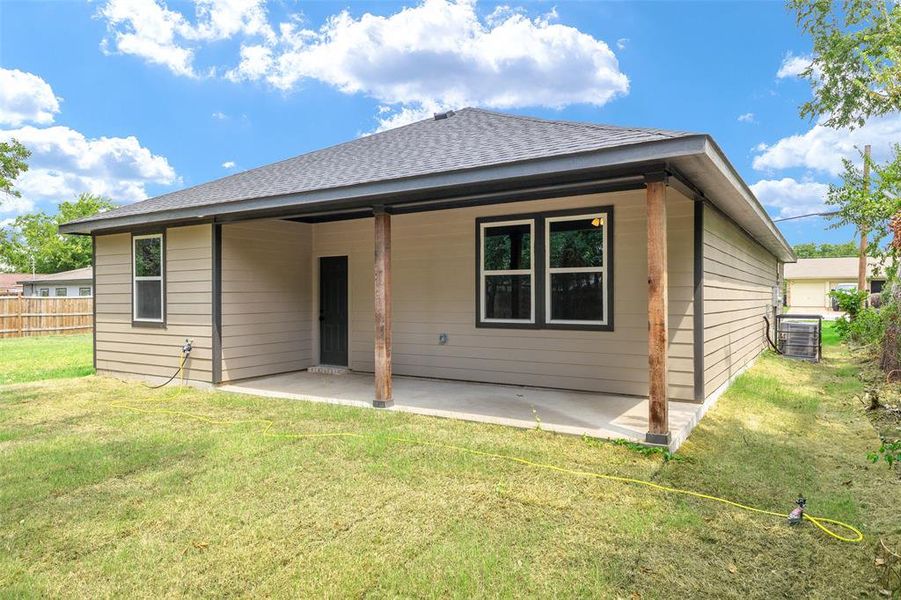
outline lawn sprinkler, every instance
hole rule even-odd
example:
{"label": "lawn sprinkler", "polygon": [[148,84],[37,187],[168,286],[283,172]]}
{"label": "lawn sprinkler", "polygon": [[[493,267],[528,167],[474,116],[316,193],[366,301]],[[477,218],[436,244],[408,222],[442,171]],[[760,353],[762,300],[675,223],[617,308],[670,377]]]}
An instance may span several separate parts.
{"label": "lawn sprinkler", "polygon": [[802,522],[804,518],[804,512],[806,503],[806,499],[802,496],[799,495],[798,499],[795,501],[797,506],[794,510],[792,510],[788,517],[788,523],[791,525],[796,525]]}

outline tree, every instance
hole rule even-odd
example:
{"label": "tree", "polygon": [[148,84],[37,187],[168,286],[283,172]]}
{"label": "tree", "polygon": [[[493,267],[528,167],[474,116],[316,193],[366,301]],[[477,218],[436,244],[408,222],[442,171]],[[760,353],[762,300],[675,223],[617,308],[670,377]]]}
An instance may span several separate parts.
{"label": "tree", "polygon": [[863,126],[867,118],[901,110],[901,8],[901,4],[893,0],[844,0],[840,3],[827,0],[788,0],[788,6],[795,13],[797,22],[801,29],[813,38],[813,61],[802,74],[811,84],[814,98],[801,106],[801,116],[813,118],[826,116],[825,124],[831,127]]}
{"label": "tree", "polygon": [[[0,192],[16,197],[20,197],[20,192],[14,188],[14,182],[20,174],[28,170],[28,166],[25,161],[32,155],[28,149],[15,139],[5,142],[0,142]],[[0,204],[2,204],[2,196],[0,196]]]}
{"label": "tree", "polygon": [[817,244],[815,243],[806,243],[798,244],[793,247],[796,255],[800,258],[816,258],[839,257],[852,257],[858,255],[858,248],[854,241],[836,244],[828,243]]}
{"label": "tree", "polygon": [[58,229],[60,224],[76,219],[90,216],[114,207],[112,202],[104,198],[88,194],[82,194],[75,201],[59,203],[57,214],[51,215],[41,212],[17,217],[9,227],[0,229],[0,263],[7,263],[14,271],[31,272],[33,263],[36,273],[52,273],[90,266],[92,251],[90,238],[85,236],[66,236],[59,233]]}
{"label": "tree", "polygon": [[848,225],[866,229],[870,234],[868,253],[889,261],[892,275],[897,271],[897,261],[901,247],[901,229],[898,216],[901,212],[901,144],[893,146],[893,156],[884,164],[877,164],[864,155],[864,160],[868,162],[871,169],[869,187],[863,170],[847,159],[843,159],[844,171],[841,185],[830,185],[825,203],[835,206],[838,210],[833,227]]}

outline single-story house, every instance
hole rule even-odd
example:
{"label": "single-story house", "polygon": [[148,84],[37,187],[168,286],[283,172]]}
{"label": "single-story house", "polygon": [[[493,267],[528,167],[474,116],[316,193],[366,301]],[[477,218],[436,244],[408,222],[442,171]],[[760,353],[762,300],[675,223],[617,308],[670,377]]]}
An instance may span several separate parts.
{"label": "single-story house", "polygon": [[19,295],[23,292],[22,285],[18,282],[29,275],[22,273],[0,273],[0,296]]}
{"label": "single-story house", "polygon": [[[833,300],[829,295],[830,291],[837,289],[857,289],[859,262],[858,257],[837,257],[833,258],[802,258],[793,263],[786,265],[784,269],[785,289],[785,302],[791,313],[805,313],[829,315],[835,311]],[[867,259],[867,288],[872,293],[881,293],[885,280],[885,273],[878,260],[871,257]]]}
{"label": "single-story house", "polygon": [[61,232],[93,236],[95,259],[95,363],[98,373],[163,381],[179,367],[181,345],[187,337],[195,344],[183,375],[191,384],[288,397],[314,398],[534,427],[537,416],[545,429],[677,445],[726,386],[765,348],[765,316],[774,314],[783,263],[795,260],[792,249],[710,135],[547,120],[466,108],[64,224]]}
{"label": "single-story house", "polygon": [[63,297],[74,296],[89,297],[93,295],[93,267],[87,267],[50,274],[39,274],[32,276],[27,276],[18,282],[22,287],[25,296],[55,297]]}

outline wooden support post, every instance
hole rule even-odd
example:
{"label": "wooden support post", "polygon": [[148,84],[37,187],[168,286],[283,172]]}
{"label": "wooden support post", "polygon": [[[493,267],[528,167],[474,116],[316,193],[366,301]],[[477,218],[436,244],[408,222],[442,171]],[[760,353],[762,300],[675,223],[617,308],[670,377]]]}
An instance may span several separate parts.
{"label": "wooden support post", "polygon": [[382,209],[376,209],[374,221],[374,312],[375,320],[374,359],[375,389],[374,406],[381,408],[390,407],[393,403],[392,388],[391,327],[391,238],[390,215]]}
{"label": "wooden support post", "polygon": [[667,284],[667,234],[666,211],[666,183],[664,177],[648,177],[646,186],[648,271],[649,371],[649,426],[645,441],[657,444],[668,444],[670,440],[668,419],[667,382],[668,303]]}

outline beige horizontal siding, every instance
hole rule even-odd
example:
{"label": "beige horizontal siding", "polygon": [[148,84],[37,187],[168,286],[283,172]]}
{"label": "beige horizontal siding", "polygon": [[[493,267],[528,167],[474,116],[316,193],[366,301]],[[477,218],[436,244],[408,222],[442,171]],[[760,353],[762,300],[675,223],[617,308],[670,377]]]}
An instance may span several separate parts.
{"label": "beige horizontal siding", "polygon": [[211,293],[212,289],[211,250],[211,225],[167,228],[165,249],[166,275],[166,326],[162,328],[136,327],[132,325],[131,235],[127,233],[96,236],[96,296],[97,310],[96,327],[97,371],[126,375],[169,377],[174,373],[180,362],[180,349],[186,338],[192,339],[195,347],[184,373],[187,379],[205,383],[211,382]]}
{"label": "beige horizontal siding", "polygon": [[286,221],[267,220],[222,225],[222,379],[226,381],[303,369],[312,365],[312,281],[311,258],[312,233],[310,225]]}
{"label": "beige horizontal siding", "polygon": [[773,287],[778,283],[778,263],[775,257],[715,209],[705,206],[704,211],[704,367],[705,395],[709,395],[758,355],[766,346],[764,317],[772,314]]}
{"label": "beige horizontal siding", "polygon": [[[393,367],[396,374],[646,395],[648,386],[647,326],[647,256],[645,194],[642,190],[405,215],[392,216]],[[475,221],[477,217],[607,205],[614,205],[614,332],[495,329],[475,328]],[[671,329],[669,391],[673,399],[693,400],[693,262],[693,203],[673,190],[668,189],[669,321]],[[362,371],[373,370],[373,220],[363,219],[313,225],[313,256],[348,255],[349,267],[349,367]],[[448,333],[448,344],[438,345],[439,333]]]}

